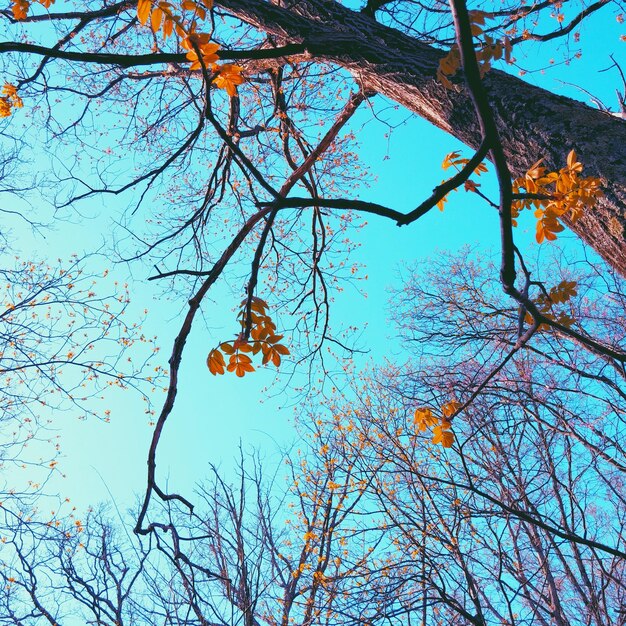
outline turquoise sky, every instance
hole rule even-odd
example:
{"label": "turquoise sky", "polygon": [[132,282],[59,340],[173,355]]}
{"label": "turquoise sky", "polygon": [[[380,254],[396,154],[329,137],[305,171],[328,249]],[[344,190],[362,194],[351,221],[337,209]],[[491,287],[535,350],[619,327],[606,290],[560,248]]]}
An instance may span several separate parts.
{"label": "turquoise sky", "polygon": [[[277,449],[291,445],[297,438],[291,422],[299,410],[293,395],[277,386],[264,390],[273,381],[273,371],[259,371],[241,381],[232,376],[212,377],[204,364],[209,349],[235,331],[233,313],[207,301],[203,309],[216,333],[212,337],[201,322],[196,326],[186,348],[177,406],[167,426],[158,455],[159,475],[171,490],[191,493],[194,483],[205,475],[209,462],[228,467],[241,441],[244,449],[259,447],[270,463],[281,459]],[[485,250],[497,246],[498,228],[497,215],[476,197],[461,191],[453,195],[443,213],[435,209],[416,224],[401,229],[380,218],[370,217],[367,227],[356,233],[361,246],[353,259],[366,265],[367,280],[360,284],[367,298],[350,289],[336,299],[334,319],[363,329],[358,345],[369,353],[356,359],[357,368],[389,358],[402,360],[393,327],[388,324],[388,287],[398,286],[400,268],[445,249],[454,250],[478,242]],[[132,505],[145,486],[146,457],[151,431],[142,403],[130,394],[117,394],[101,409],[111,408],[110,424],[93,419],[81,421],[69,413],[52,416],[61,438],[64,454],[59,466],[66,478],[57,477],[58,488],[81,507],[112,498],[123,508]],[[427,123],[402,111],[391,111],[388,103],[377,97],[372,104],[398,127],[386,138],[387,129],[364,109],[351,124],[359,142],[361,158],[375,179],[370,187],[361,191],[359,198],[382,203],[404,211],[414,207],[445,177],[440,165],[446,153],[463,147]],[[614,88],[621,88],[617,71],[599,72],[611,65],[610,53],[626,67],[626,44],[618,40],[625,31],[608,9],[586,22],[581,37],[582,57],[571,64],[524,77],[528,80],[563,94],[589,101],[587,94],[564,83],[578,84],[601,99],[607,106],[618,107]],[[111,220],[124,210],[123,204],[111,204],[108,198],[106,207],[98,200],[89,209],[90,219],[72,218],[73,223],[63,222],[43,239],[39,234],[33,237],[17,224],[18,245],[26,255],[57,257],[110,245]],[[180,323],[182,302],[164,300],[157,284],[145,281],[151,270],[143,266],[112,265],[103,256],[94,274],[108,266],[116,279],[130,282],[134,311],[150,310],[143,327],[147,335],[158,335],[164,367]],[[549,64],[550,57],[558,62],[563,52],[532,44],[514,54],[522,65]],[[533,220],[527,215],[516,234],[532,256],[535,252]],[[481,189],[491,189],[487,176]],[[27,116],[27,107],[17,115]],[[569,245],[561,238],[558,245]]]}

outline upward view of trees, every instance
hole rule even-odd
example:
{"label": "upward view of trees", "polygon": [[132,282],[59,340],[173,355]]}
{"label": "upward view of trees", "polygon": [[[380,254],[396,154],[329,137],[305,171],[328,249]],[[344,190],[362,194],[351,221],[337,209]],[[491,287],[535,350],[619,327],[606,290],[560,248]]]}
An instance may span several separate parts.
{"label": "upward view of trees", "polygon": [[[626,199],[626,124],[623,119],[626,83],[617,53],[610,60],[619,109],[596,100],[594,108],[525,82],[512,74],[535,72],[557,51],[564,63],[576,63],[588,27],[625,21],[616,1],[480,3],[369,0],[360,6],[328,0],[269,2],[264,0],[93,2],[11,0],[0,12],[3,25],[1,115],[3,216],[43,229],[43,207],[52,205],[57,220],[104,205],[118,223],[108,254],[141,269],[184,305],[165,373],[152,342],[126,315],[132,285],[101,291],[101,269],[89,258],[50,262],[10,257],[11,234],[4,232],[0,418],[3,479],[0,509],[0,624],[362,624],[589,625],[626,624],[624,506]],[[171,492],[159,471],[158,452],[166,424],[173,421],[186,344],[203,314],[216,307],[234,308],[231,330],[207,347],[207,375],[247,378],[266,365],[310,380],[311,391],[297,418],[301,448],[283,452],[288,481],[258,455],[242,453],[234,481],[214,466],[195,494]],[[312,391],[330,373],[332,359],[348,360],[355,350],[351,335],[334,325],[334,297],[359,275],[353,234],[365,218],[390,221],[425,238],[424,215],[446,206],[456,190],[490,208],[498,216],[497,251],[492,263],[475,253],[441,254],[410,271],[393,296],[392,314],[406,354],[399,363],[373,364],[368,371],[321,397]],[[55,469],[54,415],[64,408],[93,413],[90,399],[121,390],[150,398],[166,373],[166,394],[156,411],[144,493],[130,517],[97,507],[82,515],[61,501],[48,512],[47,474]],[[466,148],[433,157],[443,165],[405,182],[414,195],[410,207],[364,200],[358,188],[364,176],[356,144],[357,121],[376,114],[381,97],[460,140]],[[516,232],[518,222],[529,223],[542,253],[537,261]],[[558,252],[566,228],[580,237],[575,250]],[[213,297],[224,284],[238,295],[227,307]],[[520,61],[531,44],[540,50],[538,63]],[[358,139],[368,142],[366,123]]]}
{"label": "upward view of trees", "polygon": [[[230,483],[214,468],[197,492],[193,514],[172,500],[160,512],[166,534],[127,536],[108,510],[95,510],[86,519],[62,518],[56,523],[3,517],[2,624],[24,623],[181,624],[567,624],[624,624],[624,560],[626,556],[623,429],[625,392],[623,372],[610,366],[605,359],[550,332],[541,333],[531,348],[507,357],[514,346],[504,338],[517,327],[518,312],[499,291],[491,267],[465,255],[439,258],[412,274],[397,299],[402,334],[414,358],[408,368],[386,367],[372,372],[350,404],[341,400],[301,415],[302,448],[287,455],[288,481],[277,481],[257,456],[241,456],[237,479]],[[590,265],[580,279],[581,293],[567,304],[569,313],[599,334],[609,324],[624,342],[623,281],[598,274]],[[437,411],[450,392],[472,394],[483,389],[454,425],[456,443],[449,449],[431,443],[431,433],[419,429],[420,410]],[[505,363],[484,385],[484,371]]]}

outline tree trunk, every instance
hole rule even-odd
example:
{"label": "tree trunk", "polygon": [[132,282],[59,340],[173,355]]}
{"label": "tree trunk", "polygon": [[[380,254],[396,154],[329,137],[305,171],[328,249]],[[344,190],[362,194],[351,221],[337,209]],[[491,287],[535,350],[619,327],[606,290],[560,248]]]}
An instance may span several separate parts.
{"label": "tree trunk", "polygon": [[[289,43],[304,43],[310,58],[339,65],[351,72],[359,84],[392,99],[475,149],[479,145],[480,136],[471,104],[466,94],[448,91],[436,80],[436,70],[443,53],[398,31],[379,24],[369,16],[350,10],[331,0],[297,0],[289,10],[260,0],[218,0],[222,6],[248,23]],[[521,174],[542,156],[547,167],[563,168],[568,150],[575,149],[585,168],[584,174],[602,178],[605,196],[595,208],[574,224],[568,223],[569,227],[622,275],[626,277],[626,121],[591,108],[581,103],[533,86],[501,71],[491,70],[485,80],[506,156],[514,176]]]}

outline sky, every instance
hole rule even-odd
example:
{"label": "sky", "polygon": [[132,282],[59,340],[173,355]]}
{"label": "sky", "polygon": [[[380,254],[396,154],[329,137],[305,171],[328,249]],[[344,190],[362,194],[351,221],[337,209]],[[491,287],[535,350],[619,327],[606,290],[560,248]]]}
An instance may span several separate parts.
{"label": "sky", "polygon": [[[187,346],[180,377],[181,383],[176,408],[166,427],[157,458],[159,474],[170,489],[191,493],[194,484],[205,476],[210,462],[229,470],[241,444],[244,450],[259,448],[268,463],[280,462],[282,450],[298,442],[292,419],[301,409],[293,393],[271,385],[273,372],[259,371],[240,380],[233,376],[211,377],[205,365],[206,356],[221,331],[231,334],[233,312],[211,305],[209,314],[214,337],[200,323],[194,329]],[[391,222],[371,216],[366,227],[355,235],[360,245],[352,259],[364,264],[368,279],[360,284],[367,297],[352,291],[339,296],[333,307],[337,319],[363,329],[359,343],[368,353],[355,358],[357,369],[390,358],[402,361],[395,330],[389,323],[390,287],[399,287],[399,277],[406,266],[444,250],[457,250],[478,243],[486,250],[497,244],[498,231],[497,215],[475,197],[461,191],[453,196],[443,212],[435,209],[411,227],[399,228]],[[152,430],[142,402],[131,394],[117,394],[106,401],[106,409],[111,411],[110,422],[90,418],[84,422],[68,412],[52,416],[62,443],[62,455],[52,485],[81,508],[100,501],[114,501],[121,510],[132,506],[145,486],[147,452]],[[362,191],[359,198],[406,210],[416,206],[445,176],[440,164],[447,152],[464,148],[454,139],[404,111],[394,111],[380,98],[375,98],[373,106],[397,126],[391,133],[365,109],[350,124],[359,142],[361,159],[373,176],[373,183]],[[580,85],[610,106],[617,107],[614,91],[620,82],[616,71],[599,72],[611,65],[610,53],[626,67],[626,44],[618,40],[626,29],[607,11],[604,17],[594,17],[584,26],[582,45],[587,52],[568,66],[524,76],[526,80],[587,102],[590,96],[567,83]],[[15,223],[16,246],[27,255],[62,257],[110,244],[111,216],[120,215],[125,206],[107,201],[107,206],[96,204],[89,219],[73,217],[42,237]],[[157,284],[146,280],[151,268],[112,263],[105,255],[96,263],[95,274],[109,268],[111,278],[130,284],[132,302],[130,315],[149,309],[143,328],[147,335],[157,335],[164,367],[180,322],[184,302],[164,299]],[[516,52],[520,64],[551,66],[545,48],[532,44],[526,47],[528,59]],[[526,218],[516,234],[524,244],[533,247],[534,223]],[[494,189],[486,178],[482,189]]]}

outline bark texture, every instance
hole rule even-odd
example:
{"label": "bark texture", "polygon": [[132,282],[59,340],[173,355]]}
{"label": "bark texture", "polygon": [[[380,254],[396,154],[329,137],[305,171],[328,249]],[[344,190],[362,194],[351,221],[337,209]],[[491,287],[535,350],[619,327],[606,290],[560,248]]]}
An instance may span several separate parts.
{"label": "bark texture", "polygon": [[[310,57],[342,66],[352,73],[358,83],[395,101],[476,150],[480,141],[477,123],[468,95],[447,90],[436,80],[436,72],[442,52],[400,32],[382,25],[366,15],[347,9],[333,0],[298,0],[286,8],[260,0],[220,0],[221,6],[245,21],[287,43],[304,43]],[[514,176],[521,174],[543,156],[548,167],[561,168],[570,149],[575,149],[585,168],[584,174],[602,178],[605,197],[596,208],[569,227],[622,275],[626,277],[626,121],[531,85],[506,73],[492,70],[485,80],[506,156]]]}

